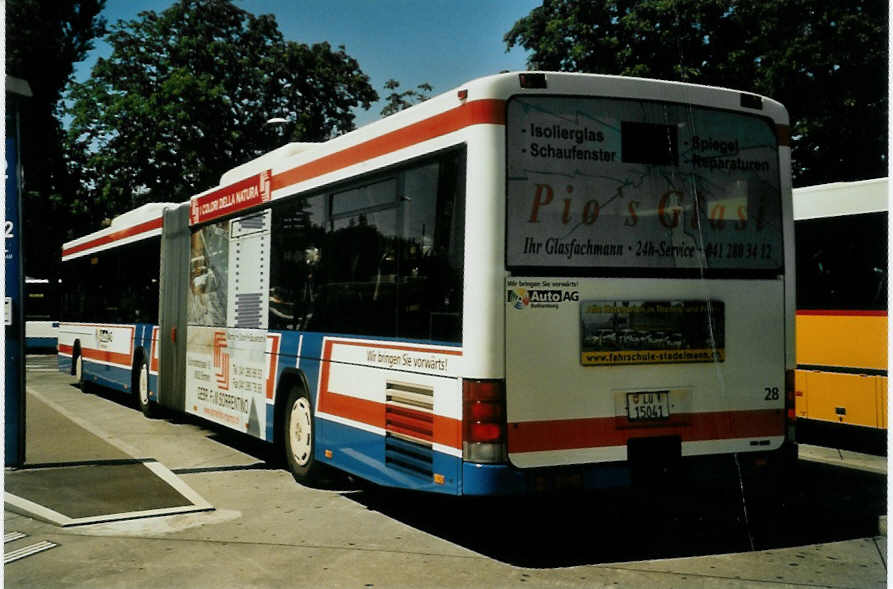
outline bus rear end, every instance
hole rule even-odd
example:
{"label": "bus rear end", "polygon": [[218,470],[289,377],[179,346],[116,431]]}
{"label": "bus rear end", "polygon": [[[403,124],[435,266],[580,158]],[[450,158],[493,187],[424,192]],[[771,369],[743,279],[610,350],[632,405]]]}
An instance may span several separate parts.
{"label": "bus rear end", "polygon": [[731,91],[658,82],[544,74],[536,89],[511,96],[506,107],[505,457],[527,489],[549,489],[565,480],[587,487],[626,486],[640,474],[688,467],[689,473],[711,469],[709,456],[728,463],[737,456],[748,465],[778,465],[793,449],[793,304],[792,259],[788,249],[792,234],[786,112],[778,103]]}

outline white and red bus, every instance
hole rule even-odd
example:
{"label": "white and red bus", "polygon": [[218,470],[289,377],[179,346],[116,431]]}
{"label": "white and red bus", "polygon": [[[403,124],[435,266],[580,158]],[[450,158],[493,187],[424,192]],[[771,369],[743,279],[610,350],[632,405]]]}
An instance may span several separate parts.
{"label": "white and red bus", "polygon": [[[480,79],[360,129],[320,144],[289,144],[225,173],[218,185],[179,205],[150,205],[116,220],[110,229],[64,245],[64,259],[80,256],[83,268],[98,270],[105,252],[117,257],[120,270],[148,269],[148,279],[116,279],[122,294],[106,299],[101,318],[85,303],[76,323],[61,323],[60,365],[90,381],[138,390],[145,411],[157,405],[189,413],[282,446],[295,478],[310,481],[327,465],[387,486],[466,495],[521,493],[566,486],[599,487],[626,485],[637,470],[676,464],[709,470],[711,461],[741,460],[773,468],[793,456],[794,286],[789,130],[786,110],[773,100],[732,90],[633,78],[537,72],[509,73]],[[156,278],[160,285],[157,324],[151,309],[122,326],[125,294],[138,298]],[[161,268],[124,252],[136,243],[153,244]]]}
{"label": "white and red bus", "polygon": [[25,332],[25,350],[29,353],[37,353],[56,349],[59,311],[58,306],[58,285],[46,278],[37,278],[26,276],[25,281],[24,315],[26,323]]}
{"label": "white and red bus", "polygon": [[62,253],[63,273],[59,295],[63,321],[57,326],[59,368],[74,375],[84,388],[96,384],[130,393],[138,390],[142,378],[145,392],[149,389],[149,367],[151,371],[152,387],[157,373],[157,350],[158,292],[160,261],[159,256],[163,210],[176,204],[152,203],[114,218],[109,227],[64,244]]}

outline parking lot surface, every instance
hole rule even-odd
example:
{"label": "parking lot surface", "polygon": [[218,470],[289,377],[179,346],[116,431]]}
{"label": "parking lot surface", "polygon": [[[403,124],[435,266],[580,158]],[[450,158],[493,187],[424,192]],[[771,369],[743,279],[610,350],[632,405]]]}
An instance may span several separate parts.
{"label": "parking lot surface", "polygon": [[[347,478],[336,478],[325,488],[308,488],[295,483],[269,446],[182,415],[148,420],[121,396],[111,392],[81,393],[70,376],[54,371],[54,356],[29,356],[26,467],[5,472],[7,480],[73,467],[129,479],[115,482],[130,495],[106,510],[141,514],[65,526],[11,505],[7,486],[4,582],[7,587],[645,587],[886,587],[886,537],[878,532],[878,517],[886,511],[886,458],[804,446],[801,453],[801,486],[777,522],[747,509],[735,495],[707,496],[696,490],[622,498],[600,494],[503,500],[449,498],[378,489]],[[78,480],[54,477],[41,498],[60,508],[98,494],[102,476],[77,491]],[[173,475],[173,492],[138,468],[151,463]],[[169,514],[148,512],[165,508],[171,502],[184,511]]]}

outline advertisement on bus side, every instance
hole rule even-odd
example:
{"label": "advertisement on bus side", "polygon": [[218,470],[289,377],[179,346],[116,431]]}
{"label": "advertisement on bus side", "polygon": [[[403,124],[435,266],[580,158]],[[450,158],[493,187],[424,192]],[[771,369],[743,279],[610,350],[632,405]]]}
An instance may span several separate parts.
{"label": "advertisement on bus side", "polygon": [[267,334],[256,330],[216,328],[190,326],[188,330],[186,390],[186,408],[188,412],[256,437],[263,437],[266,431],[266,411],[267,371],[265,354]]}

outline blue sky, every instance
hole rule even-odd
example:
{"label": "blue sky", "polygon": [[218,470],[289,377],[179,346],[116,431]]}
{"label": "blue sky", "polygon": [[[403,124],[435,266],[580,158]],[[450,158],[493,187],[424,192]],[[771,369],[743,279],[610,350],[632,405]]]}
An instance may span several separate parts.
{"label": "blue sky", "polygon": [[[520,70],[526,67],[526,51],[517,47],[506,53],[503,37],[516,21],[540,4],[540,0],[435,0],[419,1],[397,0],[235,0],[235,4],[254,14],[274,14],[285,39],[308,44],[327,41],[334,47],[344,45],[347,53],[356,59],[380,95],[385,96],[384,84],[390,77],[399,80],[402,91],[428,81],[434,88],[433,94],[444,92],[472,79],[504,70]],[[174,0],[108,0],[103,15],[111,25],[122,19],[133,20],[143,10],[164,11]],[[75,77],[77,81],[84,81],[98,56],[109,56],[111,48],[99,39],[86,61],[76,64]],[[378,119],[383,102],[366,111],[356,111],[358,126]]]}

